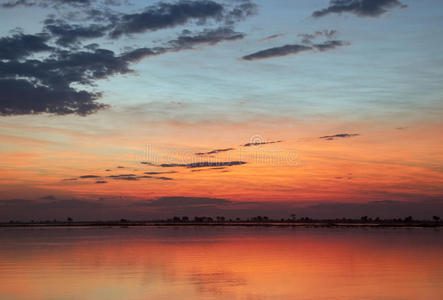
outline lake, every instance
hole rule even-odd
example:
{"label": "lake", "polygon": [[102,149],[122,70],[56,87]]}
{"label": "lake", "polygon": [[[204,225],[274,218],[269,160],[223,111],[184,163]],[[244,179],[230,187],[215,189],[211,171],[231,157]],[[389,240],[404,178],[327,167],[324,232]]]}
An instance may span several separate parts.
{"label": "lake", "polygon": [[0,228],[0,300],[81,300],[204,299],[410,299],[443,299],[443,230],[419,228],[285,228],[263,227],[147,227],[119,228],[78,227],[74,228]]}

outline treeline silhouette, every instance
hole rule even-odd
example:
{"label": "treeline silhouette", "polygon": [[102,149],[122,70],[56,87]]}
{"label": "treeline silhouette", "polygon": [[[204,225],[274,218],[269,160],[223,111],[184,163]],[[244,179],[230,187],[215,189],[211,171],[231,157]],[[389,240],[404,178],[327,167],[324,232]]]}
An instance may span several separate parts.
{"label": "treeline silhouette", "polygon": [[27,221],[10,220],[9,222],[0,223],[1,227],[20,226],[127,226],[172,225],[233,225],[254,226],[273,225],[277,226],[282,225],[294,226],[298,225],[307,226],[385,226],[397,227],[404,226],[431,227],[436,227],[443,226],[443,222],[439,216],[434,215],[429,219],[419,220],[409,216],[402,218],[383,219],[379,217],[362,216],[361,218],[351,218],[317,219],[306,217],[297,217],[296,214],[292,214],[287,218],[276,219],[261,215],[248,218],[227,218],[223,216],[218,216],[214,217],[208,216],[196,216],[192,218],[185,216],[176,216],[167,219],[145,220],[133,220],[122,218],[120,220],[94,221],[74,221],[73,217],[68,217],[64,220],[57,220],[57,219],[38,221],[33,220]]}

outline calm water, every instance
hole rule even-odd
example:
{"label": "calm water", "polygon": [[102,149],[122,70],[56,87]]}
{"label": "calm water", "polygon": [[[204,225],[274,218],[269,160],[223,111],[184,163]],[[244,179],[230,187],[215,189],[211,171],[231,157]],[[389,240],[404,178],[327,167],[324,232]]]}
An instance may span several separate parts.
{"label": "calm water", "polygon": [[188,299],[443,299],[443,231],[430,229],[352,229],[278,228],[84,228],[0,229],[0,300],[40,299],[49,300],[93,300]]}

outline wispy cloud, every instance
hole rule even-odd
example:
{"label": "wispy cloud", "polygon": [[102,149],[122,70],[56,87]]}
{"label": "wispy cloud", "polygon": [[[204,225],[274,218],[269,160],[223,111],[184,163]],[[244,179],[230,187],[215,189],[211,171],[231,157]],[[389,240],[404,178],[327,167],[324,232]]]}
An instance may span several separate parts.
{"label": "wispy cloud", "polygon": [[162,172],[152,171],[150,172],[144,172],[144,174],[149,175],[158,175],[165,174],[169,174],[178,173],[175,171],[170,171]]}
{"label": "wispy cloud", "polygon": [[261,42],[265,42],[279,38],[284,36],[284,34],[275,34],[271,35],[259,40]]}
{"label": "wispy cloud", "polygon": [[159,166],[164,168],[175,167],[196,168],[215,167],[230,166],[243,165],[247,163],[243,161],[229,161],[227,162],[198,162],[183,164],[160,164]]}
{"label": "wispy cloud", "polygon": [[303,44],[288,44],[283,46],[275,47],[263,50],[258,51],[248,55],[242,57],[243,60],[250,61],[279,57],[299,54],[305,52],[322,52],[335,49],[339,47],[346,46],[350,45],[350,42],[339,40],[328,40],[320,43],[312,44],[312,40],[316,36],[312,35],[304,35],[303,38]]}
{"label": "wispy cloud", "polygon": [[312,50],[312,47],[304,45],[292,44],[293,45],[287,44],[289,45],[280,46],[258,51],[248,55],[242,57],[243,60],[251,61],[254,60],[264,59],[276,57],[286,56],[292,54],[296,54]]}
{"label": "wispy cloud", "polygon": [[271,144],[279,143],[284,142],[280,140],[278,141],[264,141],[250,142],[243,145],[241,146],[245,147],[258,146],[262,145]]}
{"label": "wispy cloud", "polygon": [[198,152],[194,154],[200,156],[215,154],[222,152],[225,152],[235,150],[234,148],[225,148],[221,149],[217,149],[207,152]]}
{"label": "wispy cloud", "polygon": [[333,14],[350,13],[363,17],[377,17],[387,12],[393,8],[406,8],[407,6],[397,0],[331,0],[328,7],[320,10],[315,11],[312,15],[314,17],[322,17],[329,14]]}
{"label": "wispy cloud", "polygon": [[359,136],[359,134],[355,134],[341,133],[342,134],[338,134],[332,135],[319,137],[320,139],[331,140],[343,138],[348,138],[352,137]]}

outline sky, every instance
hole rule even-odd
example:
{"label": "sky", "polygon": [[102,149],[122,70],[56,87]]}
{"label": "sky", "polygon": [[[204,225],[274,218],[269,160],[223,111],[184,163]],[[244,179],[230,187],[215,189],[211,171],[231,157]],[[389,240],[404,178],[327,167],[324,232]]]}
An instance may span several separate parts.
{"label": "sky", "polygon": [[152,1],[122,0],[2,0],[0,8],[0,220],[63,219],[91,220],[121,218],[140,219],[168,218],[177,215],[223,215],[234,218],[261,215],[286,218],[293,213],[301,217],[359,217],[363,215],[388,218],[413,216],[424,219],[443,214],[443,48],[443,2],[436,0],[300,0],[294,1],[210,0]]}

